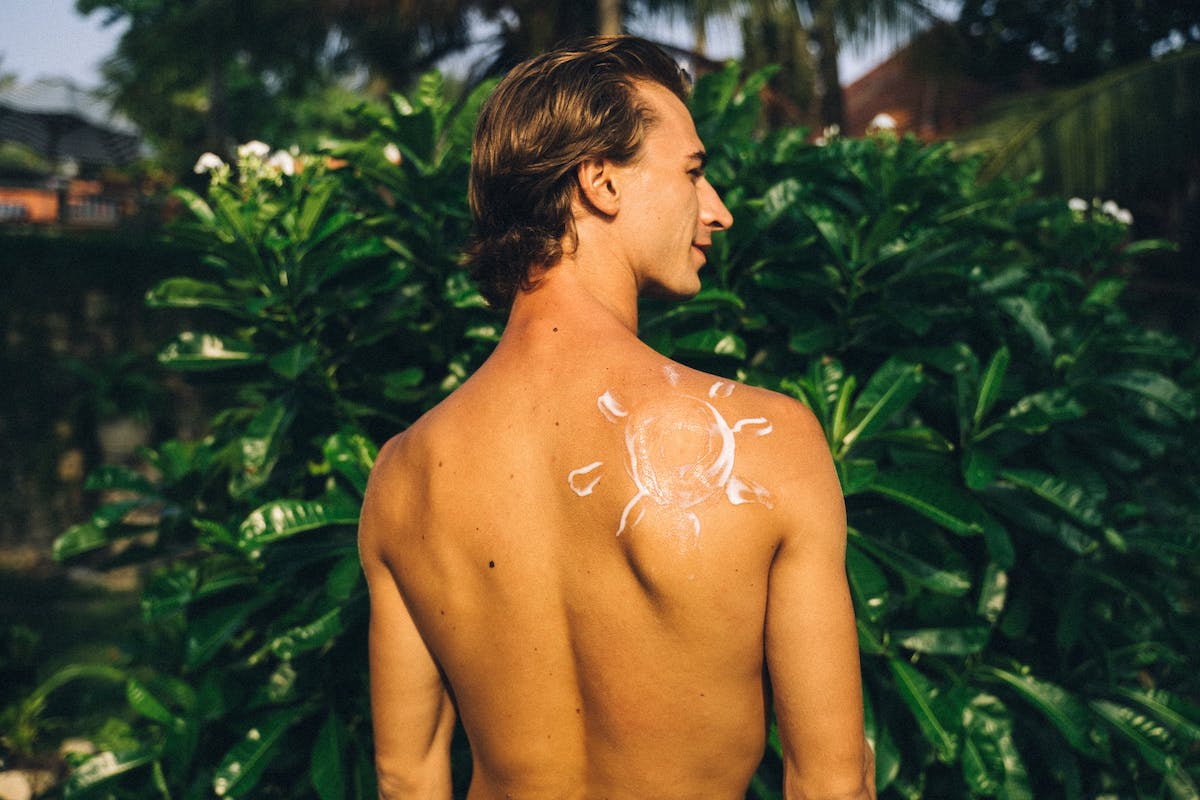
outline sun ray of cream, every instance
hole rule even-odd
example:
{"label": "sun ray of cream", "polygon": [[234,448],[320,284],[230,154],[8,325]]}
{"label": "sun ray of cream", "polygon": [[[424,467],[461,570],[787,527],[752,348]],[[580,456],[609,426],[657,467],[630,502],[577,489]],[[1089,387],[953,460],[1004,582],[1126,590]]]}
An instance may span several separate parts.
{"label": "sun ray of cream", "polygon": [[577,478],[584,478],[603,465],[602,461],[597,461],[590,464],[572,471],[568,474],[568,483],[574,492],[581,497],[591,494],[595,486],[601,479],[602,473],[595,474],[589,482],[578,481]]}
{"label": "sun ray of cream", "polygon": [[624,408],[622,404],[613,397],[610,391],[607,391],[597,399],[598,408],[609,422],[616,423],[619,418],[623,418],[628,415],[628,411]]}

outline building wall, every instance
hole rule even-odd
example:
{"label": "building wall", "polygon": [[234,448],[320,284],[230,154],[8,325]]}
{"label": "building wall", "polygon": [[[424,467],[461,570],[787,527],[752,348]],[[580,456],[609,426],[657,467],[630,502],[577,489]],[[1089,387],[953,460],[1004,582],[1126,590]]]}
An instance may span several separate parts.
{"label": "building wall", "polygon": [[62,223],[77,226],[110,228],[118,226],[122,215],[120,201],[102,194],[104,188],[100,182],[72,180],[65,189],[66,213],[61,213],[60,205],[63,198],[56,189],[44,187],[0,185],[0,224],[25,224],[44,225]]}

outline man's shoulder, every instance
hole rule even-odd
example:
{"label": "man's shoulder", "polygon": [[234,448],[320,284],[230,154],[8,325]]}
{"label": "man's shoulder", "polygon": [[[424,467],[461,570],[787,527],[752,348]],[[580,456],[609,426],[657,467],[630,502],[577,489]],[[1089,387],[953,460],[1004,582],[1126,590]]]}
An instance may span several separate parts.
{"label": "man's shoulder", "polygon": [[424,467],[429,457],[428,428],[418,422],[387,440],[379,450],[371,470],[363,505],[360,526],[360,538],[376,529],[394,531],[405,526],[400,525],[411,513],[411,499],[422,494],[421,479],[429,471]]}
{"label": "man's shoulder", "polygon": [[826,440],[820,422],[807,406],[790,396],[770,389],[684,367],[669,361],[663,368],[670,385],[688,395],[700,397],[724,416],[734,415],[745,426],[760,419],[759,430],[769,429],[772,435],[763,441],[773,441],[789,447],[824,448]]}
{"label": "man's shoulder", "polygon": [[774,498],[775,507],[788,518],[788,526],[797,533],[810,527],[815,519],[835,519],[842,513],[842,494],[827,438],[821,423],[809,407],[786,394],[693,370],[681,371],[678,386],[688,396],[702,395],[703,402],[711,408],[714,418],[721,420],[717,427],[733,436],[738,469],[757,476]]}

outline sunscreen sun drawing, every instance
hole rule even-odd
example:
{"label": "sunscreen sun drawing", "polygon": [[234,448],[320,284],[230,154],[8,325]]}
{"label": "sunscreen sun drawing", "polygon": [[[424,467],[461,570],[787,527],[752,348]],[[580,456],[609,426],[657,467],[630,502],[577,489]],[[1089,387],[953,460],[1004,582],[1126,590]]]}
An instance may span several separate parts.
{"label": "sunscreen sun drawing", "polygon": [[[630,412],[609,390],[597,398],[597,408],[609,423],[623,425],[626,445],[626,469],[637,490],[624,509],[615,535],[637,525],[645,514],[648,502],[677,518],[683,528],[690,528],[697,545],[701,523],[693,508],[723,492],[731,504],[759,503],[771,509],[774,502],[768,489],[734,474],[737,435],[765,436],[773,430],[769,421],[762,417],[742,419],[730,424],[710,400],[729,397],[736,384],[719,380],[710,387],[707,400],[676,392],[657,398]],[[603,476],[603,461],[596,461],[568,473],[568,485],[580,497],[590,495]],[[676,385],[677,374],[666,373],[672,385]]]}

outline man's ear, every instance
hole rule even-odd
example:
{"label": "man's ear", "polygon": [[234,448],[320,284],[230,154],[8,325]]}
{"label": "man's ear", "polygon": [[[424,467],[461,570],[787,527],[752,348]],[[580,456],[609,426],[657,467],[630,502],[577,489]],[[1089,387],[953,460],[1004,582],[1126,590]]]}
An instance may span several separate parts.
{"label": "man's ear", "polygon": [[607,159],[597,158],[584,160],[577,168],[577,178],[580,189],[581,200],[606,216],[615,216],[620,207],[620,194],[615,175],[615,165]]}

